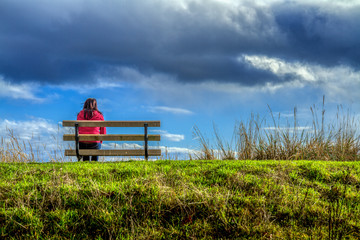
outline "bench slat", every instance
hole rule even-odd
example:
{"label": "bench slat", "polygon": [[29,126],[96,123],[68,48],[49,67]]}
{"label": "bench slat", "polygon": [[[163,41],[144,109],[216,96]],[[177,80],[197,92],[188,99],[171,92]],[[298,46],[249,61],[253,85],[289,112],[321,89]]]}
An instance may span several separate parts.
{"label": "bench slat", "polygon": [[[144,141],[144,135],[142,134],[100,134],[96,135],[92,134],[80,134],[79,137],[79,141]],[[64,134],[63,136],[63,140],[66,141],[75,141],[75,135],[71,134]],[[161,139],[160,135],[148,135],[148,141],[160,141]]]}
{"label": "bench slat", "polygon": [[[80,149],[78,153],[82,156],[144,156],[145,154],[145,150],[140,149],[122,150],[100,150]],[[161,156],[161,150],[159,149],[151,149],[149,150],[148,151],[148,155],[151,156]],[[65,150],[65,156],[76,156],[76,150]]]}
{"label": "bench slat", "polygon": [[71,120],[64,120],[62,123],[63,127],[74,127],[76,122],[79,123],[79,127],[144,127],[144,123],[148,123],[148,127],[160,127],[160,121],[97,121],[77,120],[79,121]]}

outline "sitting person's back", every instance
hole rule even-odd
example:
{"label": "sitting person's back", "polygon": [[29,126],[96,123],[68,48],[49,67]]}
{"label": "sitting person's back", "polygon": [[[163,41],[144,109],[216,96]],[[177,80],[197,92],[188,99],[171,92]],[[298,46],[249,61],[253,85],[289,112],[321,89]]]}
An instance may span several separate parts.
{"label": "sitting person's back", "polygon": [[[105,121],[104,120],[103,114],[99,111],[97,107],[97,103],[96,99],[92,98],[88,98],[85,102],[84,105],[83,110],[80,111],[77,116],[77,120]],[[104,127],[79,127],[79,134],[106,134],[106,128]],[[79,149],[100,149],[102,141],[80,141],[79,144]],[[83,161],[88,161],[90,160],[90,156],[83,156]],[[94,161],[98,161],[98,156],[91,156],[91,160]]]}

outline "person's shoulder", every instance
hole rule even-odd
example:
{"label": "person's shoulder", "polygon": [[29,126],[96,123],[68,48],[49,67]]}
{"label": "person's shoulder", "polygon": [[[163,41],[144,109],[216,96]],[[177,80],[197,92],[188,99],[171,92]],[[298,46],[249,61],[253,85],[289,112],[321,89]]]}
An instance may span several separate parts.
{"label": "person's shoulder", "polygon": [[[81,120],[82,120],[84,115],[84,111],[82,109],[77,115],[77,120]],[[79,119],[79,118],[80,118],[81,119]]]}
{"label": "person's shoulder", "polygon": [[94,111],[94,117],[101,120],[104,120],[103,114],[102,113],[98,111]]}

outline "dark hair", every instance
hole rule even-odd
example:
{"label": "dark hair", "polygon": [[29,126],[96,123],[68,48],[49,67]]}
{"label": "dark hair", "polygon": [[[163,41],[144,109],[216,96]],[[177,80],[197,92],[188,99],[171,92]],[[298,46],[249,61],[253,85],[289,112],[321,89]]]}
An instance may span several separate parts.
{"label": "dark hair", "polygon": [[84,118],[87,119],[91,119],[93,116],[93,112],[94,110],[100,112],[98,113],[103,114],[98,110],[97,106],[97,102],[95,98],[88,98],[85,102],[83,108],[84,114]]}

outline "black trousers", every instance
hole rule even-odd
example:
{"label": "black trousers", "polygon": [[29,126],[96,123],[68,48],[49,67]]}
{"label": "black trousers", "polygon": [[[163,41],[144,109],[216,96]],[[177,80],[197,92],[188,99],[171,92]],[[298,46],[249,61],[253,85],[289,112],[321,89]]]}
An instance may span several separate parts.
{"label": "black trousers", "polygon": [[[79,142],[79,149],[101,149],[101,143],[93,142],[95,143],[89,143]],[[83,156],[83,161],[98,161],[98,156]]]}

